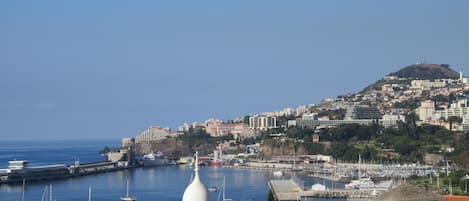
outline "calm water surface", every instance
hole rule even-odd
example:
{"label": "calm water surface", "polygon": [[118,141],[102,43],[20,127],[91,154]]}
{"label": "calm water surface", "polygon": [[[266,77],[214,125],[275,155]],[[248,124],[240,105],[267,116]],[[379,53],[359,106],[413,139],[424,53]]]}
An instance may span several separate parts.
{"label": "calm water surface", "polygon": [[[25,201],[41,201],[45,185],[52,184],[53,188],[54,200],[61,201],[88,201],[88,188],[92,187],[92,200],[105,201],[118,201],[125,193],[126,179],[130,180],[130,193],[137,197],[137,201],[181,201],[183,193],[194,171],[187,166],[167,166],[169,167],[139,168],[131,170],[114,172],[60,180],[26,184]],[[71,164],[77,157],[83,162],[91,162],[105,159],[97,153],[106,145],[113,147],[119,147],[119,140],[95,140],[91,141],[84,140],[80,141],[18,142],[0,142],[0,168],[6,167],[8,160],[16,159],[21,160],[28,160],[34,165],[54,164],[58,163]],[[266,200],[268,189],[267,183],[272,177],[272,172],[253,170],[207,167],[202,167],[200,171],[201,180],[208,186],[220,186],[224,176],[226,180],[226,196],[237,201],[257,200],[262,201]],[[16,201],[21,199],[21,185],[0,185],[0,201]],[[323,181],[304,177],[306,186],[316,183],[323,183]],[[216,200],[218,194],[212,193],[212,199]],[[336,187],[344,186],[335,184]],[[327,181],[325,185],[331,185]]]}

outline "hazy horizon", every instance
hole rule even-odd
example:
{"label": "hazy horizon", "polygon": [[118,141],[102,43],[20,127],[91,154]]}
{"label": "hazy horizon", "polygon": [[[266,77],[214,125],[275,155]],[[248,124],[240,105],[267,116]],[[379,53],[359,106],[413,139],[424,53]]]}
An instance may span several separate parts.
{"label": "hazy horizon", "polygon": [[303,104],[319,103],[322,99],[359,91],[387,74],[425,58],[426,63],[449,64],[451,69],[469,74],[469,50],[468,1],[404,1],[387,2],[364,1],[356,2],[330,1],[319,2],[315,1],[238,1],[234,2],[204,1],[190,2],[172,1],[168,2],[152,1],[131,2],[119,1],[0,1],[0,92],[0,137],[4,140],[55,139],[112,139],[136,135],[153,125],[176,128],[184,122],[203,121],[210,118],[226,120],[250,114],[278,110]]}

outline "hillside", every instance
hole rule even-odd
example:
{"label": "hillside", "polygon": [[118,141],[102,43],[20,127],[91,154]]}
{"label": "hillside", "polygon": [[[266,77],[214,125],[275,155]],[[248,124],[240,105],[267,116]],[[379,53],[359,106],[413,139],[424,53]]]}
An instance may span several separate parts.
{"label": "hillside", "polygon": [[396,72],[389,74],[391,76],[395,76],[403,78],[412,78],[427,79],[431,80],[435,79],[450,78],[457,79],[460,75],[455,71],[449,68],[449,65],[445,64],[414,64],[405,67]]}
{"label": "hillside", "polygon": [[[433,80],[435,79],[450,78],[455,79],[459,78],[459,74],[455,71],[449,68],[449,64],[414,64],[401,68],[399,71],[388,74],[388,76],[396,76],[402,78],[413,78]],[[374,89],[378,91],[383,84],[391,84],[398,83],[402,84],[409,83],[409,80],[400,80],[386,81],[382,79],[364,88],[360,93],[366,93],[366,91]]]}

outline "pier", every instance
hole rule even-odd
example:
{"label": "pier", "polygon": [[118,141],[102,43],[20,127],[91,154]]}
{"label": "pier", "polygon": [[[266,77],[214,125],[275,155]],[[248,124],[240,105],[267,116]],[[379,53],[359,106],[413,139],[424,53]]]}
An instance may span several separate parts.
{"label": "pier", "polygon": [[297,184],[293,179],[288,180],[272,180],[267,183],[276,201],[293,201],[300,200],[304,198],[340,198],[366,200],[371,199],[376,197],[371,190],[359,190],[337,189],[320,191],[310,190],[306,190],[299,186]]}
{"label": "pier", "polygon": [[121,170],[135,167],[133,166],[129,166],[127,163],[106,161],[82,164],[77,162],[73,165],[68,166],[63,164],[42,166],[29,167],[27,161],[9,161],[10,165],[8,169],[0,169],[0,184],[18,184],[24,181],[28,182],[41,181],[60,179],[68,178],[73,177],[78,177],[88,175]]}

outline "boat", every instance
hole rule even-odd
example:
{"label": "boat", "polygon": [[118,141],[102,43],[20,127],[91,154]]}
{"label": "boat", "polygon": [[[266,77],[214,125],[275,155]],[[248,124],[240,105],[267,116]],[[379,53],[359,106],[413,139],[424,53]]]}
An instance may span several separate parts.
{"label": "boat", "polygon": [[221,194],[218,194],[218,196],[217,201],[233,201],[232,199],[226,198],[225,193],[226,184],[225,183],[225,177],[223,177],[223,185],[221,187]]}
{"label": "boat", "polygon": [[360,189],[358,190],[371,189],[375,187],[375,186],[374,182],[369,177],[367,178],[361,178],[358,180],[352,180],[350,183],[346,184],[345,185],[345,189]]}
{"label": "boat", "polygon": [[129,195],[129,181],[127,178],[127,185],[126,196],[121,198],[121,201],[136,201],[136,198],[132,196]]}
{"label": "boat", "polygon": [[313,191],[326,191],[326,186],[325,186],[321,184],[317,183],[313,185],[312,184],[311,189]]}
{"label": "boat", "polygon": [[46,185],[44,189],[41,201],[52,201],[54,200],[53,197],[52,191],[53,192],[52,188],[52,184],[49,184],[49,186]]}
{"label": "boat", "polygon": [[273,174],[274,176],[279,177],[283,176],[283,172],[280,170],[276,171],[274,171]]}
{"label": "boat", "polygon": [[359,158],[358,163],[359,167],[358,168],[358,180],[353,180],[349,183],[345,185],[345,189],[357,189],[361,190],[366,189],[373,189],[375,186],[374,182],[372,181],[370,177],[362,178],[361,167],[361,156],[359,153]]}
{"label": "boat", "polygon": [[168,160],[165,155],[160,152],[159,152],[155,154],[154,152],[150,152],[149,154],[144,155],[142,159],[144,168],[145,167],[150,167],[159,166],[168,165]]}
{"label": "boat", "polygon": [[178,165],[180,164],[176,161],[172,160],[168,162],[168,165]]}
{"label": "boat", "polygon": [[211,192],[217,192],[218,190],[218,188],[216,187],[208,187],[208,191]]}

